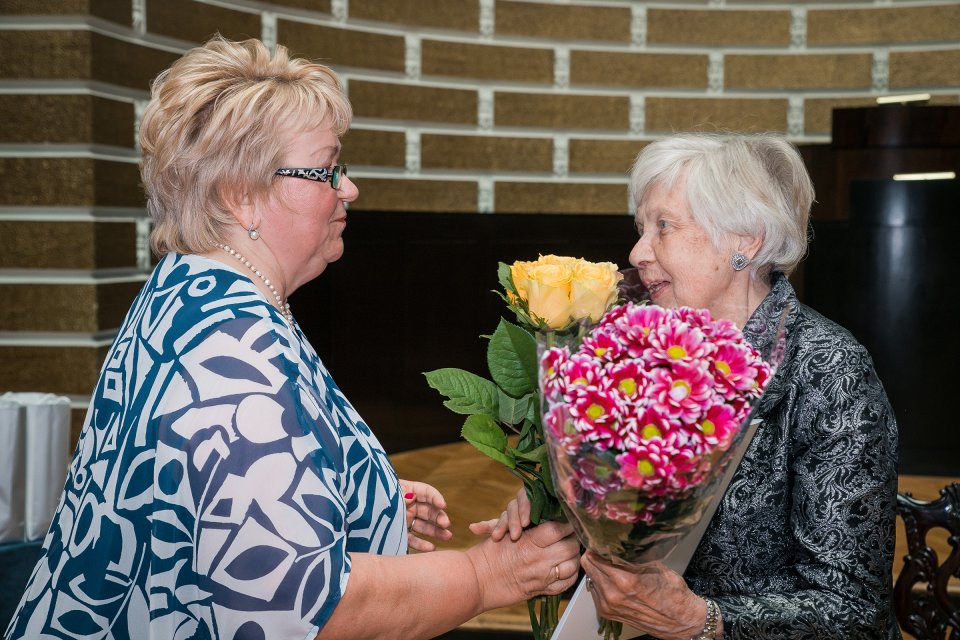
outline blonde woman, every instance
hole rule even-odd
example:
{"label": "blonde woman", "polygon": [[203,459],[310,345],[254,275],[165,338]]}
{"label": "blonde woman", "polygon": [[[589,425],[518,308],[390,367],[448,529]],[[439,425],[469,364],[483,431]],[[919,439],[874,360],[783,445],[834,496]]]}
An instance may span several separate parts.
{"label": "blonde woman", "polygon": [[334,74],[324,66],[290,58],[282,46],[272,54],[257,40],[236,43],[217,38],[185,55],[156,79],[140,130],[142,177],[154,226],[152,242],[161,259],[120,328],[95,389],[63,496],[36,568],[5,638],[217,638],[228,639],[425,638],[435,636],[483,611],[569,588],[578,572],[577,545],[567,525],[538,526],[517,542],[486,540],[468,550],[405,555],[409,547],[428,552],[434,545],[420,536],[449,538],[443,497],[431,486],[399,480],[376,438],[338,388],[298,326],[286,298],[342,255],[348,204],[360,193],[339,161],[341,137],[350,123],[351,109]]}

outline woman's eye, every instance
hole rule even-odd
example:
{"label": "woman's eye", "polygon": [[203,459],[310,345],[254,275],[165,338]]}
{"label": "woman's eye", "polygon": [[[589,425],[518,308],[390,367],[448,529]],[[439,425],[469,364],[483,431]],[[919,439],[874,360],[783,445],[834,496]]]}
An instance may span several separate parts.
{"label": "woman's eye", "polygon": [[658,229],[662,230],[666,229],[668,223],[664,220],[658,220],[657,224],[658,228]]}

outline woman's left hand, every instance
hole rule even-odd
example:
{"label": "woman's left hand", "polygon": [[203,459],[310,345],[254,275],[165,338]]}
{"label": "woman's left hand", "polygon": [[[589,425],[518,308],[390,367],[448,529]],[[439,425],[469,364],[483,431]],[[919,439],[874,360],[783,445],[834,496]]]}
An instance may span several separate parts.
{"label": "woman's left hand", "polygon": [[425,483],[400,479],[400,483],[403,493],[406,506],[406,521],[408,529],[408,548],[423,552],[435,551],[436,545],[420,536],[424,536],[443,541],[450,540],[454,534],[449,530],[450,520],[444,510],[447,505],[441,493],[434,487]]}
{"label": "woman's left hand", "polygon": [[608,619],[622,621],[648,634],[664,640],[688,640],[702,632],[706,619],[707,609],[705,601],[690,590],[681,576],[668,568],[660,562],[653,562],[629,568],[616,566],[590,551],[581,556],[581,565],[591,581],[588,585],[600,615]]}

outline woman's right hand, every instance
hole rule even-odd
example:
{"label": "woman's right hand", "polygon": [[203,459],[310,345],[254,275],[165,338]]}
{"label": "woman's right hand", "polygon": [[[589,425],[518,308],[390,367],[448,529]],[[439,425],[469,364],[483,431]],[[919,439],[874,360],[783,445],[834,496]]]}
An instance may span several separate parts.
{"label": "woman's right hand", "polygon": [[525,528],[529,526],[531,521],[530,517],[531,505],[525,489],[521,486],[516,496],[508,505],[499,518],[469,524],[470,531],[476,535],[488,535],[496,541],[500,541],[509,530],[511,540],[515,541],[519,539]]}
{"label": "woman's right hand", "polygon": [[517,541],[504,538],[495,541],[492,537],[466,551],[476,572],[484,610],[511,605],[539,595],[555,595],[561,593],[573,585],[578,575],[580,545],[569,523],[547,522],[527,530]]}

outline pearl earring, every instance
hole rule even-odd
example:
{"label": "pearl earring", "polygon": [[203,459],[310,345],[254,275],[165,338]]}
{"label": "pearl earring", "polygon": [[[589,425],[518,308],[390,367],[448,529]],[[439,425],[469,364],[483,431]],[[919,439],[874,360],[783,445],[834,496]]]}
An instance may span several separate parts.
{"label": "pearl earring", "polygon": [[259,239],[260,234],[252,224],[248,230],[248,235],[250,239],[255,241]]}
{"label": "pearl earring", "polygon": [[732,266],[735,271],[740,271],[744,269],[749,263],[749,258],[740,252],[736,252],[731,256],[730,261]]}

